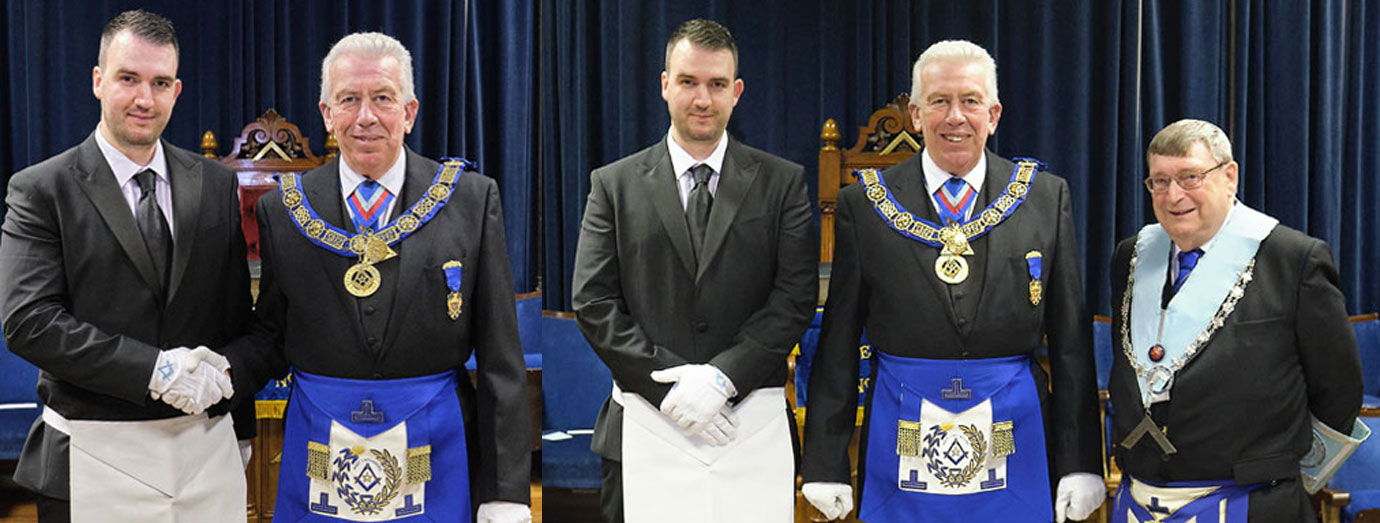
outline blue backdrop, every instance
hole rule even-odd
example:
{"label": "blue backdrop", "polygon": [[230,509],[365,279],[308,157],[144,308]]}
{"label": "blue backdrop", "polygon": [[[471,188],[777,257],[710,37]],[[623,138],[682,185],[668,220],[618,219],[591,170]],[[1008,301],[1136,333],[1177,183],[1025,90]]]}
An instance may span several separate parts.
{"label": "blue backdrop", "polygon": [[101,25],[119,11],[138,6],[165,14],[178,26],[183,47],[180,74],[186,86],[165,136],[179,146],[196,150],[203,130],[222,137],[222,155],[240,128],[271,106],[303,128],[319,151],[324,135],[317,108],[320,60],[332,42],[350,31],[377,30],[397,36],[414,53],[421,113],[408,145],[426,156],[468,156],[500,182],[508,228],[508,243],[518,292],[543,288],[546,309],[568,309],[573,256],[591,170],[661,139],[670,123],[658,87],[666,36],[680,21],[699,16],[718,19],[736,33],[746,91],[729,129],[745,142],[796,161],[815,173],[821,123],[835,118],[849,145],[872,111],[909,89],[910,65],[921,50],[941,38],[968,38],[992,50],[999,67],[1004,119],[990,146],[999,154],[1038,156],[1071,183],[1091,310],[1109,312],[1107,265],[1114,243],[1154,219],[1143,187],[1145,142],[1164,124],[1183,117],[1208,118],[1228,130],[1243,168],[1242,199],[1331,244],[1342,273],[1342,286],[1352,313],[1380,310],[1380,283],[1371,272],[1380,258],[1376,232],[1380,230],[1380,178],[1369,172],[1380,160],[1380,11],[1374,2],[1335,0],[1280,2],[1257,0],[1055,0],[1012,2],[996,0],[706,0],[601,0],[145,1],[6,0],[0,17],[0,177],[76,144],[95,128],[99,108],[89,89]]}

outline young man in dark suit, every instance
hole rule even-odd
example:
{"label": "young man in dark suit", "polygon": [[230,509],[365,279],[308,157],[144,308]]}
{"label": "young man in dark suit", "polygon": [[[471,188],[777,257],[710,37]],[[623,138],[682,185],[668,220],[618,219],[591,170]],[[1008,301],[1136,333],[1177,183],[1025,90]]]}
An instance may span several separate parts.
{"label": "young man in dark suit", "polygon": [[793,452],[783,390],[787,355],[808,326],[817,295],[817,235],[800,166],[737,142],[724,131],[745,84],[737,75],[737,47],[727,29],[711,20],[691,20],[681,25],[669,38],[661,84],[672,122],[664,141],[594,171],[576,257],[572,298],[581,330],[611,372],[616,386],[597,419],[591,450],[603,457],[602,509],[606,521],[790,521],[793,501]]}
{"label": "young man in dark suit", "polygon": [[[320,109],[326,128],[336,134],[342,156],[306,173],[282,177],[280,187],[260,198],[258,212],[263,268],[254,335],[228,350],[237,387],[258,387],[293,370],[293,395],[288,407],[275,518],[291,521],[314,516],[396,519],[422,514],[437,521],[528,522],[530,453],[525,370],[517,329],[512,282],[497,184],[462,158],[438,163],[412,152],[402,144],[418,113],[410,52],[394,38],[378,33],[356,33],[340,39],[323,60]],[[473,353],[477,359],[478,389],[473,388],[464,364]]]}
{"label": "young man in dark suit", "polygon": [[45,410],[31,430],[14,476],[18,483],[38,493],[39,521],[147,521],[149,517],[203,521],[244,521],[245,498],[244,455],[234,441],[254,435],[253,401],[242,402],[233,422],[225,413],[232,390],[225,360],[217,351],[244,332],[250,313],[249,286],[234,174],[227,168],[159,139],[183,85],[177,77],[178,47],[172,23],[158,15],[139,10],[119,14],[104,29],[91,87],[101,106],[101,120],[93,134],[77,146],[11,177],[0,249],[0,310],[9,349],[42,369],[38,388]]}
{"label": "young man in dark suit", "polygon": [[1225,523],[1315,521],[1301,478],[1300,467],[1315,469],[1325,461],[1325,440],[1346,441],[1360,408],[1362,383],[1354,335],[1349,325],[1329,246],[1237,201],[1238,167],[1224,131],[1201,120],[1180,120],[1159,131],[1146,150],[1150,174],[1146,180],[1157,221],[1119,243],[1111,264],[1114,360],[1110,382],[1116,459],[1125,477],[1115,499],[1112,522],[1149,520],[1154,512],[1172,512],[1183,521],[1195,516]]}
{"label": "young man in dark suit", "polygon": [[[924,150],[886,172],[863,171],[861,182],[841,190],[838,200],[835,257],[819,347],[812,365],[804,439],[803,495],[832,520],[846,516],[853,507],[848,450],[858,402],[858,341],[865,327],[875,361],[858,463],[859,517],[867,521],[995,521],[1044,522],[1086,518],[1106,498],[1101,471],[1090,318],[1083,308],[1081,278],[1067,184],[1034,160],[1009,161],[984,150],[987,137],[996,130],[1001,113],[994,60],[981,47],[962,40],[932,44],[915,62],[909,111],[916,127],[923,131]],[[1051,375],[1038,366],[1033,353],[1047,341]]]}

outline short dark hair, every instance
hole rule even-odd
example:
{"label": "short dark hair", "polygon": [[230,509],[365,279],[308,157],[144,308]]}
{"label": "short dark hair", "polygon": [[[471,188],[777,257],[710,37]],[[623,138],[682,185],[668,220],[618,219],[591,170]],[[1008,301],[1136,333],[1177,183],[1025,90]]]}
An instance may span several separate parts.
{"label": "short dark hair", "polygon": [[173,24],[163,16],[140,9],[136,9],[121,13],[107,23],[102,32],[98,57],[98,66],[104,66],[106,62],[106,54],[111,42],[121,32],[127,30],[137,37],[154,44],[161,45],[171,45],[176,55],[180,56],[178,42]]}
{"label": "short dark hair", "polygon": [[688,40],[693,46],[712,51],[727,50],[731,51],[733,58],[735,77],[737,74],[738,52],[735,40],[727,28],[716,22],[704,19],[693,19],[683,23],[675,29],[669,38],[666,46],[665,69],[669,72],[669,64],[673,48],[682,40]]}

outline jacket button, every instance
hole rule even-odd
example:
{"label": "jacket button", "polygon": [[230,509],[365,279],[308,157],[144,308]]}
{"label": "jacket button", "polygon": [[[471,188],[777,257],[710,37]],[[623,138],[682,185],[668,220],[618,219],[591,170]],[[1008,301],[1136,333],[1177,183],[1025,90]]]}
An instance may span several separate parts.
{"label": "jacket button", "polygon": [[701,333],[707,332],[709,325],[705,322],[698,322],[695,326],[696,330]]}
{"label": "jacket button", "polygon": [[376,372],[372,374],[372,378],[375,379],[382,379],[383,377],[381,374]]}
{"label": "jacket button", "polygon": [[376,312],[376,308],[373,306],[366,306],[363,311],[366,315],[372,315]]}
{"label": "jacket button", "polygon": [[378,341],[376,337],[372,336],[368,336],[365,341],[370,345],[377,345]]}
{"label": "jacket button", "polygon": [[958,326],[963,326],[967,324],[967,319],[962,317],[957,318],[957,320]]}

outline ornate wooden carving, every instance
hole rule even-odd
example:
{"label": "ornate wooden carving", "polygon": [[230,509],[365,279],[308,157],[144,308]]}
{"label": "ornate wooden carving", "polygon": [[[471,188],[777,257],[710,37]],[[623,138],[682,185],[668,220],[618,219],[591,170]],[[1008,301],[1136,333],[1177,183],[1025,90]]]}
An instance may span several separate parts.
{"label": "ornate wooden carving", "polygon": [[[307,171],[323,164],[329,159],[317,156],[311,151],[308,138],[304,136],[298,126],[289,122],[271,107],[262,116],[245,126],[234,140],[231,152],[218,160],[236,170],[239,179],[242,227],[251,261],[258,259],[258,230],[256,216],[256,205],[258,197],[277,186],[279,176],[284,173]],[[202,137],[203,154],[210,158],[217,158],[218,143],[214,134],[208,130]],[[335,152],[328,147],[328,153],[333,157]],[[328,144],[333,142],[333,137],[328,137]]]}
{"label": "ornate wooden carving", "polygon": [[844,186],[857,181],[852,175],[853,169],[868,168],[883,169],[903,162],[921,149],[921,134],[914,126],[909,113],[909,95],[903,93],[881,108],[873,112],[866,126],[860,126],[857,141],[848,150],[839,150],[838,143],[841,138],[836,122],[832,119],[826,120],[821,133],[822,144],[819,154],[819,207],[821,211],[820,257],[822,262],[832,262],[834,245],[834,217],[838,191]]}

